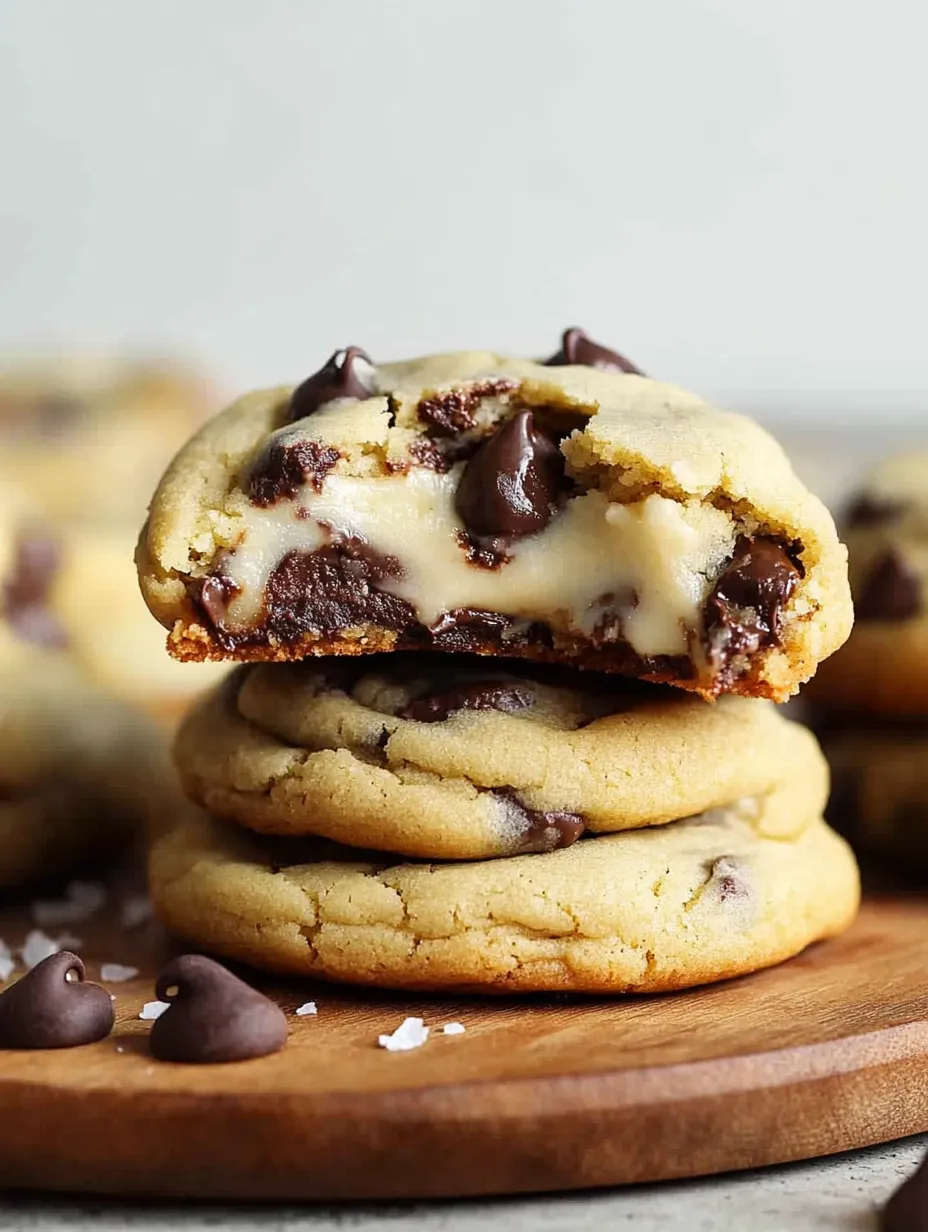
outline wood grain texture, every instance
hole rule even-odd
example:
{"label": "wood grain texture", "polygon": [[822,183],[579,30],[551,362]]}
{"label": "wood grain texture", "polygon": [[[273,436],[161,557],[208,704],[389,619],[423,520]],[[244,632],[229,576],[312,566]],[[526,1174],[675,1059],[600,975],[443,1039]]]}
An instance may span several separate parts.
{"label": "wood grain texture", "polygon": [[[148,1024],[137,1017],[166,951],[156,926],[131,934],[105,918],[79,927],[89,978],[97,979],[101,960],[140,965],[139,978],[110,988],[117,994],[117,1028],[108,1041],[56,1053],[0,1053],[0,1186],[123,1194],[265,1199],[434,1197],[565,1189],[691,1176],[809,1157],[857,1147],[928,1129],[928,903],[915,898],[871,899],[849,935],[813,948],[778,969],[684,994],[626,999],[435,1000],[344,990],[316,983],[264,984],[288,1011],[310,998],[318,1001],[317,1017],[292,1018],[289,1048],[274,1057],[232,1065],[193,1067],[154,1062],[147,1052]],[[434,1029],[453,1019],[467,1025],[464,1036],[434,1035],[419,1051],[390,1055],[375,1044],[408,1014],[421,1014]],[[29,924],[27,910],[0,910],[0,937],[18,944]]]}

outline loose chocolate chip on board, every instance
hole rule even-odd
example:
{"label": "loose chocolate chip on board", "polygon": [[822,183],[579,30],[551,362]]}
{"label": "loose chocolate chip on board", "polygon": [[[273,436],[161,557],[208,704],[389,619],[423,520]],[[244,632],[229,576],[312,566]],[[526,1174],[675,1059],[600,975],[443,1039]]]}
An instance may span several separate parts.
{"label": "loose chocolate chip on board", "polygon": [[907,502],[882,499],[865,492],[859,495],[848,507],[844,520],[845,525],[850,529],[881,526],[891,522],[902,516],[907,508]]}
{"label": "loose chocolate chip on board", "polygon": [[876,621],[899,622],[918,617],[922,612],[921,588],[919,579],[899,552],[890,548],[873,562],[859,594],[855,596],[855,615],[860,622]]}
{"label": "loose chocolate chip on board", "polygon": [[574,327],[564,331],[560,350],[545,361],[546,366],[560,366],[573,365],[586,366],[608,371],[613,371],[636,375],[645,375],[633,363],[620,354],[592,341],[582,329]]}
{"label": "loose chocolate chip on board", "polygon": [[275,1003],[252,988],[218,963],[204,956],[189,954],[174,959],[160,974],[155,986],[156,998],[169,1003],[169,1007],[153,1024],[150,1037],[150,1052],[159,1060],[187,1063],[221,1063],[256,1058],[281,1050],[287,1042],[288,1030],[285,1015]]}
{"label": "loose chocolate chip on board", "polygon": [[928,1232],[928,1158],[924,1158],[916,1171],[890,1198],[881,1215],[880,1224],[881,1232]]}
{"label": "loose chocolate chip on board", "polygon": [[510,788],[502,788],[494,791],[494,795],[503,802],[508,819],[518,819],[523,827],[518,846],[514,854],[543,853],[572,846],[585,832],[585,821],[581,815],[563,810],[540,811],[528,808],[522,801],[515,790]]}
{"label": "loose chocolate chip on board", "polygon": [[776,644],[779,634],[780,615],[801,575],[799,567],[789,558],[785,546],[770,538],[742,538],[737,543],[732,558],[718,579],[706,603],[705,619],[710,655],[718,674],[722,675],[735,657],[754,653],[761,648]]}
{"label": "loose chocolate chip on board", "polygon": [[452,714],[464,710],[494,710],[506,713],[513,713],[529,707],[534,699],[531,689],[515,682],[493,681],[481,681],[461,685],[445,692],[420,698],[409,703],[398,715],[402,718],[427,723],[443,722]]}
{"label": "loose chocolate chip on board", "polygon": [[336,447],[314,440],[281,441],[272,439],[259,455],[253,465],[248,479],[247,492],[253,503],[265,507],[295,496],[307,483],[317,492],[321,491],[326,476],[336,465],[341,455]]}
{"label": "loose chocolate chip on board", "polygon": [[65,645],[67,640],[63,629],[48,608],[51,588],[60,562],[60,546],[53,536],[38,529],[22,530],[17,537],[15,553],[11,570],[0,588],[0,612],[16,633],[25,640],[45,647],[60,647]]}
{"label": "loose chocolate chip on board", "polygon": [[[103,987],[84,982],[85,969],[80,957],[68,951],[61,951],[46,958],[0,995],[0,1049],[48,1049],[74,1047],[102,1040],[112,1031],[115,1019],[112,999]],[[73,972],[76,980],[67,979]]]}
{"label": "loose chocolate chip on board", "polygon": [[362,349],[355,346],[350,346],[334,353],[322,368],[305,380],[294,392],[291,398],[287,418],[291,422],[308,417],[326,403],[342,398],[361,400],[371,397],[374,391],[369,383],[369,374],[364,370],[372,368],[372,361]]}
{"label": "loose chocolate chip on board", "polygon": [[564,459],[555,444],[535,428],[532,412],[524,409],[505,422],[493,436],[483,443],[464,468],[455,496],[455,509],[470,534],[479,537],[517,538],[539,532],[551,520],[564,478]]}

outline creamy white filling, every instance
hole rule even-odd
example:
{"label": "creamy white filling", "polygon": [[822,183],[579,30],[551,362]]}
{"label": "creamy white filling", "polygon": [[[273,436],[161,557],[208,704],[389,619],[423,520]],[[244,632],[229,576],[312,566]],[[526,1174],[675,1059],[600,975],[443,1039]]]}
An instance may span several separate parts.
{"label": "creamy white filling", "polygon": [[[461,466],[444,475],[422,467],[384,478],[329,475],[319,493],[308,486],[294,499],[261,509],[242,497],[235,509],[242,522],[240,545],[224,560],[223,571],[240,589],[228,608],[225,625],[232,632],[248,630],[260,618],[265,587],[271,572],[289,551],[311,552],[331,541],[325,523],[340,535],[360,537],[378,553],[395,557],[402,564],[403,576],[383,579],[379,588],[410,602],[422,624],[432,626],[443,613],[459,608],[488,609],[522,621],[544,620],[559,629],[589,635],[609,605],[602,597],[614,595],[623,614],[623,636],[640,655],[682,654],[688,650],[687,630],[702,633],[702,610],[711,585],[734,546],[738,529],[727,512],[699,503],[684,505],[655,494],[632,504],[611,504],[601,492],[591,491],[571,499],[541,533],[511,543],[509,560],[494,571],[471,565],[458,539],[463,527],[452,503]],[[637,595],[636,606],[622,610],[623,597]]]}

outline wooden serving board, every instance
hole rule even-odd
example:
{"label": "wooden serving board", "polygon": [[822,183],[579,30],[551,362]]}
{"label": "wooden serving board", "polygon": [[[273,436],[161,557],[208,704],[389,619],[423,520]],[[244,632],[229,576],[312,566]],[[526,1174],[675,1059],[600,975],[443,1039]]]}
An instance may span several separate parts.
{"label": "wooden serving board", "polygon": [[[156,924],[132,934],[105,917],[78,927],[89,978],[97,979],[101,960],[139,965],[139,978],[116,986],[118,1019],[115,1034],[99,1044],[62,1052],[0,1053],[0,1186],[166,1197],[291,1199],[407,1198],[555,1190],[690,1176],[811,1157],[928,1130],[928,899],[870,899],[853,931],[771,971],[684,994],[628,999],[432,999],[351,991],[317,983],[264,984],[287,1010],[315,998],[319,1015],[292,1019],[289,1046],[279,1055],[240,1064],[196,1067],[157,1063],[147,1054],[148,1023],[137,1019],[167,948]],[[424,1016],[434,1035],[417,1051],[394,1055],[377,1047],[377,1039],[411,1014]],[[23,907],[0,912],[0,936],[15,945],[31,923]],[[435,1030],[452,1019],[466,1024],[466,1035],[444,1036]]]}

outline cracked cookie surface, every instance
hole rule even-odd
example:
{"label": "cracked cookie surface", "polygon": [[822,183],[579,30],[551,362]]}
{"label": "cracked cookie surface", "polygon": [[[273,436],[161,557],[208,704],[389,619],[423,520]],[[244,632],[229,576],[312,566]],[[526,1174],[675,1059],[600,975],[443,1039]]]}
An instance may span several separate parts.
{"label": "cracked cookie surface", "polygon": [[780,447],[752,421],[714,408],[692,394],[621,369],[577,362],[584,354],[567,347],[547,363],[469,352],[373,366],[356,347],[339,354],[300,387],[259,391],[230,406],[184,448],[159,485],[137,554],[142,588],[152,613],[169,629],[169,649],[178,657],[282,660],[424,647],[572,663],[676,685],[713,697],[726,691],[783,700],[846,638],[851,618],[845,558],[828,511],[797,481]]}
{"label": "cracked cookie surface", "polygon": [[712,706],[678,691],[597,674],[462,656],[401,654],[245,667],[191,709],[177,735],[174,758],[187,794],[208,811],[267,834],[314,834],[346,844],[428,859],[477,859],[566,848],[583,834],[616,831],[666,823],[743,798],[752,799],[757,830],[768,837],[793,837],[824,808],[828,792],[828,770],[813,735],[763,701],[726,696]]}
{"label": "cracked cookie surface", "polygon": [[387,987],[506,992],[569,991],[600,993],[668,991],[731,977],[783,961],[813,941],[843,931],[855,916],[859,897],[857,868],[847,843],[817,819],[795,840],[764,839],[735,809],[725,809],[663,827],[583,839],[566,850],[467,864],[391,864],[379,857],[314,840],[267,839],[199,813],[186,819],[153,846],[149,864],[151,893],[159,915],[173,932],[208,950],[276,972]]}

